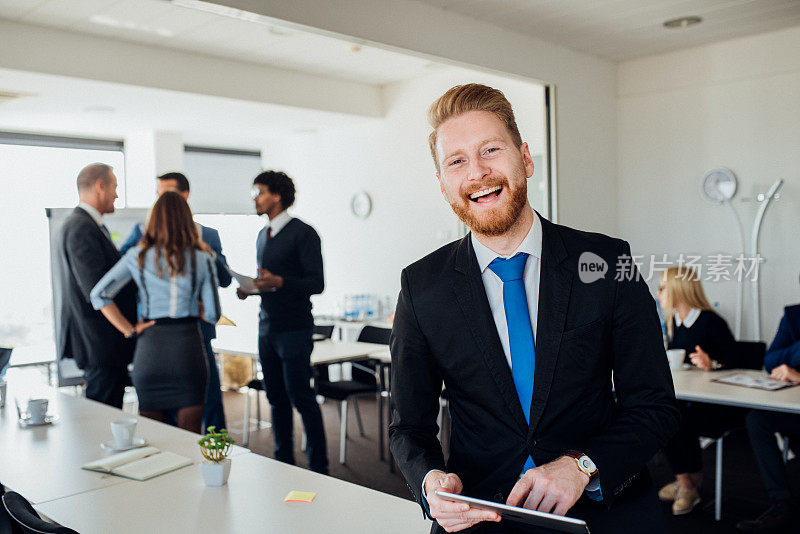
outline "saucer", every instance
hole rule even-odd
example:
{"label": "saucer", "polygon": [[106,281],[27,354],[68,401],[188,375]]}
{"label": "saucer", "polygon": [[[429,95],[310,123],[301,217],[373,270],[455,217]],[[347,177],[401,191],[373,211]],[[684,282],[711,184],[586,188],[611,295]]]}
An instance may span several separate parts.
{"label": "saucer", "polygon": [[101,447],[108,450],[118,452],[125,451],[141,447],[147,444],[146,439],[139,437],[134,437],[131,446],[119,447],[115,444],[115,440],[113,439],[108,440],[101,443]]}
{"label": "saucer", "polygon": [[20,427],[24,428],[31,427],[43,426],[48,425],[55,424],[59,419],[57,415],[47,414],[42,422],[35,423],[30,421],[30,417],[26,417],[18,420]]}

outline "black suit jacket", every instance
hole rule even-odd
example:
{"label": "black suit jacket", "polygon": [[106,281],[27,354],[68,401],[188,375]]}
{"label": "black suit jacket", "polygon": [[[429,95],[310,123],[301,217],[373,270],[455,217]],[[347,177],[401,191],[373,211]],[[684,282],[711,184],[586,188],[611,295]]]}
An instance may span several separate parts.
{"label": "black suit jacket", "polygon": [[[642,279],[615,281],[617,258],[631,255],[627,242],[552,224],[541,217],[543,237],[533,395],[530,422],[525,419],[493,319],[469,235],[434,252],[404,270],[391,339],[393,418],[390,428],[392,452],[418,501],[424,475],[433,468],[455,473],[463,480],[463,494],[503,502],[521,473],[527,455],[539,466],[573,449],[584,452],[597,464],[605,504],[610,507],[635,482],[652,456],[676,430],[679,418],[654,301]],[[436,421],[442,382],[448,391],[452,424],[449,458],[446,465],[437,435]],[[579,279],[579,256],[589,251],[604,259],[609,267],[604,278],[586,284]]]}
{"label": "black suit jacket", "polygon": [[[123,335],[98,311],[94,310],[90,301],[90,292],[103,275],[120,259],[120,254],[87,212],[78,206],[64,222],[57,247],[56,267],[62,304],[62,314],[55,320],[61,320],[57,342],[59,358],[74,358],[79,368],[95,368],[100,366],[123,367],[132,361],[134,343],[124,339]],[[136,323],[136,289],[133,283],[128,283],[114,300],[122,312],[132,323]]]}

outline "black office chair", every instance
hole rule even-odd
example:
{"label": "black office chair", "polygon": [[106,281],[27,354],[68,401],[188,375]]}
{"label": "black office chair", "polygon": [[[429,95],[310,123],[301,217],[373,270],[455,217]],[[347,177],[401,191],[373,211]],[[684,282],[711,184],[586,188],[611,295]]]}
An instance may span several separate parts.
{"label": "black office chair", "polygon": [[759,370],[763,369],[764,363],[764,359],[767,347],[765,343],[760,341],[737,341],[736,346],[738,362],[738,367],[745,369]]}
{"label": "black office chair", "polygon": [[27,500],[19,494],[15,492],[7,492],[2,497],[2,501],[5,509],[16,526],[21,530],[18,531],[27,534],[78,534],[76,531],[53,523],[48,522],[42,519]]}
{"label": "black office chair", "polygon": [[[381,394],[375,362],[366,359],[358,362],[352,362],[352,378],[349,380],[331,381],[329,373],[329,365],[319,365],[314,367],[315,375],[314,381],[316,394],[337,401],[340,406],[340,464],[346,464],[346,450],[348,403],[352,401],[360,435],[364,437],[363,423],[360,414],[357,396]],[[388,344],[391,330],[367,325],[362,330],[357,341],[384,344]]]}
{"label": "black office chair", "polygon": [[[324,339],[331,339],[334,328],[334,324],[330,325],[315,325],[313,331],[315,337],[314,341],[320,341]],[[321,336],[321,338],[318,337]]]}
{"label": "black office chair", "polygon": [[[11,517],[6,510],[4,506],[0,505],[0,534],[23,534],[21,528]],[[5,488],[0,482],[0,502],[5,492]]]}
{"label": "black office chair", "polygon": [[2,374],[3,370],[9,365],[10,361],[11,354],[13,349],[12,348],[0,347],[0,374]]}
{"label": "black office chair", "polygon": [[348,380],[331,381],[329,374],[329,365],[320,365],[314,366],[314,382],[316,394],[337,401],[340,406],[340,463],[344,465],[346,461],[346,450],[348,403],[352,400],[360,434],[363,438],[364,432],[357,400],[357,396],[378,394],[378,382],[373,369],[367,366],[369,362],[353,362],[352,379]]}
{"label": "black office chair", "polygon": [[[253,390],[256,394],[256,415],[257,427],[259,430],[271,428],[271,423],[266,421],[262,421],[261,416],[260,392],[265,391],[263,379],[256,377],[246,385],[245,396],[245,408],[243,418],[243,446],[247,447],[249,443],[250,433],[250,427],[251,401],[250,394]],[[314,325],[313,334],[324,336],[325,339],[330,339],[335,325]],[[314,341],[320,341],[323,339],[315,339]]]}
{"label": "black office chair", "polygon": [[391,332],[391,329],[378,327],[369,325],[365,325],[362,329],[358,337],[357,341],[371,343],[389,345],[389,341]]}

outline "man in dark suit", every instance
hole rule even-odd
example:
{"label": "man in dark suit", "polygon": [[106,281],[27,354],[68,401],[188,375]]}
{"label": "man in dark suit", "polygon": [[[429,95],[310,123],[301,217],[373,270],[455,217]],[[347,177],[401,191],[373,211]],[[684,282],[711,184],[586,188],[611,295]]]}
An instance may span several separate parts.
{"label": "man in dark suit", "polygon": [[[218,429],[226,428],[226,423],[220,387],[220,378],[211,342],[216,336],[215,325],[202,321],[200,323],[207,354],[209,371],[209,380],[206,399],[204,407],[202,427],[204,432],[210,426],[214,426]],[[215,263],[219,287],[229,287],[232,279],[227,267],[227,262],[222,250],[221,241],[217,230],[197,223],[201,238],[215,252]],[[186,176],[179,172],[168,172],[157,177],[157,195],[159,196],[166,191],[178,191],[187,201],[190,193],[190,185]],[[143,223],[135,225],[133,231],[121,248],[119,253],[124,254],[132,247],[137,245],[143,234]]]}
{"label": "man in dark suit", "polygon": [[[442,193],[460,219],[473,231],[404,269],[391,340],[393,419],[390,430],[392,452],[424,512],[437,521],[432,531],[457,531],[474,526],[479,532],[541,532],[500,520],[499,515],[438,497],[436,489],[587,520],[592,532],[665,532],[665,521],[644,465],[677,428],[678,414],[653,298],[634,268],[614,274],[612,268],[631,256],[627,242],[554,224],[534,213],[527,200],[527,180],[534,172],[528,145],[521,140],[510,105],[500,91],[472,83],[451,89],[431,106],[428,117],[434,129],[429,140]],[[452,423],[448,462],[444,460],[435,425],[443,383],[448,393]]]}
{"label": "man in dark suit", "polygon": [[[117,182],[111,166],[97,163],[86,167],[79,173],[77,181],[80,203],[65,221],[61,231],[56,263],[63,306],[57,343],[59,358],[74,358],[78,367],[84,370],[86,383],[86,397],[118,408],[122,407],[124,389],[128,381],[127,366],[132,360],[134,345],[133,340],[128,340],[98,311],[94,310],[90,301],[90,293],[93,287],[121,257],[111,240],[108,230],[103,223],[102,215],[114,212]],[[133,283],[129,283],[114,300],[124,315],[136,324],[136,290]]]}

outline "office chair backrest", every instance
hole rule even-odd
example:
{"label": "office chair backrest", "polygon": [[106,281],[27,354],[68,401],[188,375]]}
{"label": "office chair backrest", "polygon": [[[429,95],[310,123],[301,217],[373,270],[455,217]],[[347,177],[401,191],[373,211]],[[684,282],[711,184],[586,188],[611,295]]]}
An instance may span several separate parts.
{"label": "office chair backrest", "polygon": [[26,534],[78,534],[76,531],[59,525],[42,520],[41,518],[26,499],[16,492],[7,492],[2,497],[2,501],[5,508],[12,520],[20,527],[22,532]]}
{"label": "office chair backrest", "polygon": [[766,351],[766,343],[759,341],[736,341],[737,356],[739,362],[738,366],[745,369],[762,370],[764,363],[764,359]]}
{"label": "office chair backrest", "polygon": [[334,327],[334,325],[315,325],[313,331],[314,334],[319,334],[327,338],[331,338]]}
{"label": "office chair backrest", "polygon": [[12,351],[12,348],[0,347],[0,374],[9,364]]}
{"label": "office chair backrest", "polygon": [[359,335],[357,341],[364,342],[382,344],[388,345],[391,332],[391,329],[372,326],[370,325],[364,326]]}
{"label": "office chair backrest", "polygon": [[324,364],[313,366],[315,381],[317,385],[324,383],[336,387],[336,384],[345,383],[352,383],[356,382],[360,383],[373,385],[377,384],[377,380],[373,372],[366,370],[374,368],[374,364],[369,361],[359,361],[354,363],[351,372],[352,379],[348,381],[341,380],[334,382],[330,382],[329,366],[338,364]]}
{"label": "office chair backrest", "polygon": [[[12,519],[0,501],[0,534],[23,534],[21,529],[16,522],[12,520]],[[5,492],[4,486],[0,482],[0,500]]]}

